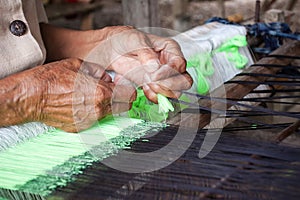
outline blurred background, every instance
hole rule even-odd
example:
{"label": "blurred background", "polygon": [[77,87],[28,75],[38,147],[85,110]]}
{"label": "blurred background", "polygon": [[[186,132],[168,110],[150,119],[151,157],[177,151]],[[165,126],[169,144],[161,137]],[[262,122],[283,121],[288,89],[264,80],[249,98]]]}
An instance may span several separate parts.
{"label": "blurred background", "polygon": [[[234,15],[238,15],[239,22],[250,23],[254,20],[255,12],[256,0],[167,0],[81,0],[43,0],[49,18],[49,22],[53,24],[75,29],[98,29],[106,26],[127,24],[136,25],[134,22],[128,21],[128,15],[130,15],[132,21],[137,20],[142,21],[144,17],[140,17],[139,13],[144,12],[150,5],[150,10],[148,14],[155,18],[156,22],[153,26],[157,26],[172,29],[178,31],[184,31],[198,25],[202,24],[211,17],[221,17],[225,18]],[[300,18],[300,2],[297,0],[260,0],[261,7],[260,14],[265,21],[264,17],[270,10],[271,12],[267,18],[275,18],[268,20],[275,21],[280,21],[287,20],[293,32],[299,32]],[[137,8],[134,4],[140,4],[143,6]],[[284,16],[286,19],[280,19],[280,16]],[[131,9],[127,7],[133,7],[134,10]],[[156,7],[153,11],[152,6]]]}

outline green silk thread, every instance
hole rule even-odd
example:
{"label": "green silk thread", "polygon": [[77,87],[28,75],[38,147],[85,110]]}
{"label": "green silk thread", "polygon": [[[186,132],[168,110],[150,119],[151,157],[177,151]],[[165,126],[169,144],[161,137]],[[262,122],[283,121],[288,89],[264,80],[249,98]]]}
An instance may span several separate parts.
{"label": "green silk thread", "polygon": [[204,53],[202,54],[198,54],[193,57],[187,61],[187,68],[191,67],[195,67],[198,76],[197,79],[197,92],[200,94],[206,94],[209,90],[210,87],[205,77],[213,75],[214,71],[214,70],[211,58],[211,54],[209,53]]}
{"label": "green silk thread", "polygon": [[170,101],[164,96],[160,94],[157,95],[158,99],[158,104],[155,104],[149,101],[145,95],[142,89],[138,89],[137,92],[137,97],[135,101],[133,102],[132,107],[128,112],[129,117],[134,118],[141,119],[154,122],[161,122],[167,119],[169,111],[174,111],[174,108]]}
{"label": "green silk thread", "polygon": [[210,86],[208,82],[207,81],[206,77],[212,76],[214,73],[214,69],[212,61],[212,56],[218,52],[222,52],[226,53],[226,58],[235,65],[236,68],[241,69],[245,67],[248,62],[248,59],[244,56],[239,53],[239,48],[242,47],[247,46],[247,41],[245,36],[238,35],[230,39],[224,43],[218,48],[214,50],[210,53],[206,53],[198,54],[190,58],[187,62],[187,68],[193,67],[196,69],[198,77],[197,78],[197,91],[198,93],[203,95],[208,93],[210,88]]}
{"label": "green silk thread", "polygon": [[216,48],[215,52],[225,52],[226,54],[227,59],[231,62],[233,62],[238,69],[243,69],[248,62],[248,61],[247,57],[244,56],[239,53],[239,48],[247,46],[247,43],[246,36],[243,36],[239,35],[232,38],[223,44],[217,49]]}

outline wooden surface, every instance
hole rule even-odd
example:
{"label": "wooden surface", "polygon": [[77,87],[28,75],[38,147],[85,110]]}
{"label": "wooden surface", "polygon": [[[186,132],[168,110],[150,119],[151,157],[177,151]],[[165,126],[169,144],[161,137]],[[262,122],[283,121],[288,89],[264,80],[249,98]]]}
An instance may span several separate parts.
{"label": "wooden surface", "polygon": [[129,25],[134,26],[139,28],[148,27],[159,27],[160,23],[160,21],[158,9],[158,0],[122,0],[122,4],[124,23],[125,25]]}

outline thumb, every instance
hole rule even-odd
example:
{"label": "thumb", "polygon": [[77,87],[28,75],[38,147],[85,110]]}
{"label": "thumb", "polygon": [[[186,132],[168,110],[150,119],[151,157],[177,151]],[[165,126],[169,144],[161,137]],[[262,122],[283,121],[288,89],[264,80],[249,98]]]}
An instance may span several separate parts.
{"label": "thumb", "polygon": [[112,79],[108,73],[99,65],[98,64],[85,61],[83,61],[80,68],[80,71],[87,75],[91,76],[96,79],[105,81],[106,82],[111,82],[112,80]]}
{"label": "thumb", "polygon": [[110,83],[109,85],[112,91],[112,102],[123,103],[127,103],[131,104],[136,98],[136,92],[135,88],[131,85],[125,85]]}
{"label": "thumb", "polygon": [[111,106],[112,114],[117,114],[130,110],[130,109],[132,106],[133,101],[136,99],[136,92],[135,88],[131,85],[124,85],[116,84],[111,83],[110,86],[113,92],[112,102]]}

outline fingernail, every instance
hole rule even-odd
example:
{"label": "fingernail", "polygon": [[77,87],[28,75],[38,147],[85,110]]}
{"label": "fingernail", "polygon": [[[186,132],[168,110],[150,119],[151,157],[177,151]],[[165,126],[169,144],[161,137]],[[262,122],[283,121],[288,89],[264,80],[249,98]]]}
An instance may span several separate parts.
{"label": "fingernail", "polygon": [[152,73],[159,69],[160,65],[160,62],[157,60],[152,60],[148,61],[145,67],[145,70],[148,72]]}

